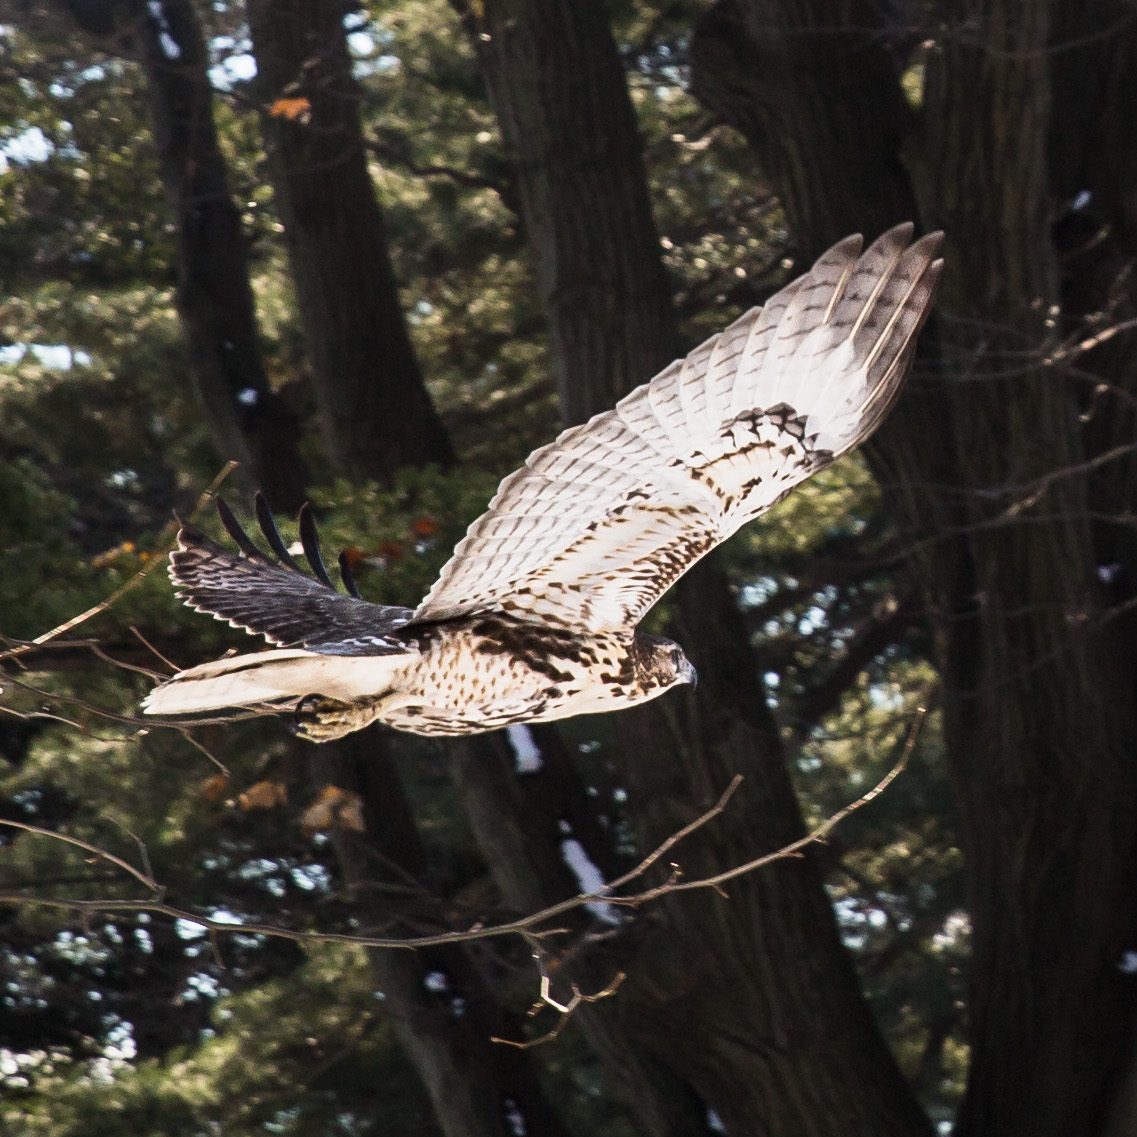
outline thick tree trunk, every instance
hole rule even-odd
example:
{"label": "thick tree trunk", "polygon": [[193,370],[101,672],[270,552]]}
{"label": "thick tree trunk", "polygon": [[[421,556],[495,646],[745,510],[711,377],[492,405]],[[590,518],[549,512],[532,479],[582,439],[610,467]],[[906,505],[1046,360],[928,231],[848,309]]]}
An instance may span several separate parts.
{"label": "thick tree trunk", "polygon": [[[532,1053],[490,1042],[492,1036],[520,1038],[524,1019],[503,1009],[478,958],[482,950],[477,944],[418,951],[374,951],[369,954],[372,973],[400,1044],[423,1081],[445,1137],[505,1137],[516,1129],[510,1118],[521,1118],[528,1133],[564,1137],[567,1131],[538,1082]],[[411,934],[446,925],[446,912],[422,881],[426,861],[416,826],[390,755],[391,736],[374,727],[315,750],[305,745],[317,790],[331,785],[361,796],[363,831],[341,826],[332,833],[341,870],[363,925],[380,934]]]}
{"label": "thick tree trunk", "polygon": [[[611,406],[621,395],[676,357],[678,344],[668,285],[649,201],[635,119],[622,68],[603,17],[593,0],[575,6],[555,0],[499,1],[485,6],[485,19],[477,24],[475,43],[522,203],[523,218],[535,250],[534,268],[548,320],[550,354],[565,420],[573,424]],[[484,5],[457,3],[468,15]]]}
{"label": "thick tree trunk", "polygon": [[[1050,6],[1031,3],[957,4],[926,62],[921,132],[904,146],[915,193],[896,182],[897,156],[861,145],[878,121],[895,122],[901,88],[865,9],[842,31],[834,6],[739,0],[717,4],[695,41],[696,86],[709,103],[747,132],[766,166],[781,173],[792,225],[802,246],[812,252],[850,228],[874,229],[918,199],[925,223],[946,229],[946,271],[940,296],[941,383],[914,386],[885,431],[877,456],[899,516],[917,543],[914,559],[931,610],[944,689],[945,728],[963,819],[974,936],[971,1006],[972,1068],[956,1131],[964,1135],[1063,1137],[1103,1133],[1122,1069],[1134,1024],[1134,987],[1118,965],[1137,934],[1131,887],[1136,838],[1132,649],[1117,640],[1096,571],[1103,538],[1123,584],[1131,589],[1137,565],[1113,518],[1094,516],[1130,498],[1132,453],[1091,473],[1084,461],[1119,439],[1094,423],[1079,436],[1077,389],[1064,367],[1049,365],[1063,268],[1081,273],[1064,288],[1083,312],[1102,305],[1113,234],[1099,244],[1096,288],[1082,264],[1059,265],[1050,233],[1055,205],[1048,149],[1057,143],[1064,156],[1062,178],[1078,167],[1089,188],[1101,158],[1054,128],[1078,120],[1069,72],[1060,107],[1050,99],[1054,69],[1063,74],[1063,52],[1051,54]],[[1118,79],[1116,44],[1080,25],[1065,34],[1071,44],[1098,42],[1113,62],[1077,73],[1079,111],[1105,137],[1123,109],[1100,98]],[[838,56],[863,59],[877,84],[851,103]],[[1132,366],[1104,353],[1094,361],[1122,391],[1132,386]],[[789,177],[819,157],[846,176],[821,182]],[[779,52],[796,61],[790,72],[768,77],[761,63]],[[749,91],[722,83],[723,62],[752,78]],[[886,203],[864,201],[857,192],[875,177]],[[1126,212],[1112,192],[1115,223]]]}
{"label": "thick tree trunk", "polygon": [[326,444],[333,464],[350,478],[387,480],[400,466],[433,462],[448,465],[455,460],[450,442],[426,391],[401,310],[382,216],[367,167],[358,110],[360,91],[352,75],[343,20],[349,9],[341,0],[250,0],[248,7],[277,205],[284,223],[286,241]]}
{"label": "thick tree trunk", "polygon": [[[476,839],[492,875],[505,909],[520,913],[534,912],[581,892],[582,884],[566,864],[565,841],[575,841],[608,880],[629,866],[615,858],[612,832],[597,824],[596,804],[586,795],[581,774],[556,730],[549,727],[520,728],[520,740],[536,769],[517,775],[515,745],[501,732],[457,746],[453,757],[455,778]],[[583,1004],[573,1014],[573,1025],[582,1028],[592,1049],[601,1059],[644,1137],[700,1137],[707,1132],[704,1106],[639,1045],[624,1016],[606,1004]],[[626,937],[614,938],[612,927],[599,927],[587,911],[580,909],[556,921],[570,933],[547,940],[545,966],[556,978],[554,997],[568,999],[573,982],[585,993],[606,989],[621,969],[628,967]],[[536,1028],[547,1030],[555,1019],[550,1010]],[[599,943],[589,937],[600,930]]]}
{"label": "thick tree trunk", "polygon": [[[948,728],[965,826],[975,930],[971,1005],[973,1069],[958,1125],[960,1134],[1027,1134],[1058,1137],[1100,1130],[1134,1021],[1134,991],[1118,964],[1137,938],[1137,914],[1132,903],[1132,865],[1137,847],[1132,660],[1102,623],[1104,595],[1097,579],[1088,478],[1077,418],[1077,387],[1064,368],[1045,365],[1059,294],[1059,265],[1049,236],[1052,212],[1047,155],[1051,116],[1048,6],[1010,2],[986,6],[977,39],[949,40],[926,80],[928,186],[951,187],[923,200],[926,215],[949,232],[946,254],[953,261],[941,302],[953,317],[940,328],[947,376],[958,376],[955,451],[960,457],[974,578],[953,633],[971,639],[970,650],[954,650]],[[960,25],[977,14],[964,3],[955,12]],[[980,351],[973,328],[988,325]]]}
{"label": "thick tree trunk", "polygon": [[222,458],[241,462],[236,479],[247,490],[262,487],[275,507],[292,511],[304,501],[305,471],[299,456],[297,419],[269,388],[261,356],[247,252],[240,214],[229,188],[225,164],[214,125],[207,51],[192,0],[162,0],[149,4],[131,2],[128,21],[119,30],[129,49],[135,49],[147,76],[155,141],[166,191],[175,220],[179,249],[177,305],[190,358],[191,370],[214,444]]}
{"label": "thick tree trunk", "polygon": [[[765,871],[732,886],[729,900],[711,893],[680,896],[658,909],[630,967],[631,976],[613,1005],[642,1049],[673,1070],[711,1106],[731,1134],[922,1134],[930,1131],[866,1010],[814,863],[808,858]],[[671,361],[678,343],[651,218],[635,121],[612,37],[599,4],[551,0],[491,0],[465,8],[516,174],[554,342],[568,419],[606,409],[622,393]],[[685,642],[702,675],[696,706],[674,699],[622,714],[618,724],[643,847],[653,847],[712,801],[738,771],[748,780],[728,815],[682,848],[678,858],[688,876],[726,866],[799,835],[801,826],[779,742],[733,599],[712,565],[689,576],[678,593]]]}

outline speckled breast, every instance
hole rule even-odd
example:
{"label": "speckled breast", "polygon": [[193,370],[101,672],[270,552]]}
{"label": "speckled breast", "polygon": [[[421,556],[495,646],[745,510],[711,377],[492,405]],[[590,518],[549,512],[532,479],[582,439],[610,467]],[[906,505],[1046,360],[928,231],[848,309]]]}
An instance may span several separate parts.
{"label": "speckled breast", "polygon": [[402,699],[381,717],[392,726],[422,734],[457,735],[498,729],[520,721],[541,721],[607,709],[624,697],[624,682],[632,679],[625,637],[581,637],[568,632],[505,619],[485,618],[438,626],[418,643],[421,654],[406,675]]}

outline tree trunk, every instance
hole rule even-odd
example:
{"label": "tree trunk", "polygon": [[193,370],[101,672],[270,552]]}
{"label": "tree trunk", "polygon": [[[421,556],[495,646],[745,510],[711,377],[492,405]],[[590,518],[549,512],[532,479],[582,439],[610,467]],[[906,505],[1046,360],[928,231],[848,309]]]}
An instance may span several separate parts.
{"label": "tree trunk", "polygon": [[147,78],[154,137],[166,192],[176,224],[179,251],[177,304],[190,359],[191,371],[215,447],[223,458],[241,462],[236,478],[246,491],[260,486],[276,508],[292,511],[304,501],[305,469],[299,457],[297,419],[269,388],[261,356],[246,244],[239,213],[230,190],[214,124],[207,51],[192,0],[162,0],[153,4],[130,3],[128,20],[117,32],[129,48],[134,44]]}
{"label": "tree trunk", "polygon": [[[777,866],[731,886],[729,900],[711,893],[678,895],[657,910],[614,1007],[642,1049],[673,1070],[705,1100],[732,1134],[924,1134],[930,1130],[868,1014],[811,857]],[[677,338],[650,212],[635,121],[612,37],[599,4],[560,0],[491,0],[465,9],[517,177],[570,421],[601,410],[672,359]],[[643,848],[653,847],[714,800],[737,771],[748,778],[727,816],[682,847],[677,856],[688,876],[734,864],[801,834],[801,826],[774,723],[766,710],[758,672],[724,579],[705,564],[679,586],[683,639],[702,676],[695,706],[675,698],[621,714],[618,725]]]}
{"label": "tree trunk", "polygon": [[[530,1134],[566,1137],[567,1131],[538,1082],[532,1053],[491,1042],[491,1036],[521,1038],[524,1019],[503,1009],[478,958],[486,949],[462,944],[420,951],[372,951],[369,956],[372,973],[400,1044],[423,1081],[445,1137],[504,1137],[515,1130],[509,1117],[521,1118]],[[416,825],[391,758],[391,736],[374,727],[315,750],[305,745],[317,790],[331,785],[361,796],[363,831],[343,825],[331,833],[343,875],[363,925],[379,934],[411,934],[446,925],[446,912],[422,881],[425,860]]]}
{"label": "tree trunk", "polygon": [[349,8],[337,0],[250,0],[248,8],[277,206],[281,214],[325,442],[333,465],[349,478],[387,480],[403,465],[435,462],[447,466],[455,460],[451,444],[426,391],[401,310],[382,216],[368,171],[358,111],[360,91],[352,75],[343,22]]}
{"label": "tree trunk", "polygon": [[476,22],[470,13],[483,11],[483,4],[455,4],[476,29],[474,41],[522,202],[523,218],[535,252],[534,269],[547,318],[551,358],[564,418],[570,425],[606,408],[677,355],[678,341],[667,281],[649,201],[637,128],[621,65],[603,17],[592,0],[574,6],[556,0],[501,0],[484,6],[484,21]]}
{"label": "tree trunk", "polygon": [[[502,731],[454,747],[453,772],[476,839],[507,911],[531,913],[578,894],[583,886],[566,865],[565,843],[568,838],[578,843],[606,880],[628,867],[615,857],[612,834],[597,823],[596,804],[587,798],[581,775],[555,728],[518,728],[538,768],[521,776],[516,773],[516,756]],[[572,1018],[611,1075],[644,1137],[700,1137],[706,1133],[705,1107],[640,1046],[619,1009],[603,1002],[579,1005]],[[573,982],[586,994],[604,990],[628,964],[628,936],[614,938],[612,927],[601,927],[597,938],[597,921],[580,908],[556,921],[571,934],[546,940],[547,970],[557,978],[553,997],[568,999]],[[535,1028],[538,1032],[551,1028],[554,1018],[550,1010]]]}
{"label": "tree trunk", "polygon": [[[1055,126],[1092,121],[1105,138],[1127,109],[1101,97],[1120,81],[1119,49],[1132,53],[1130,29],[1089,37],[1075,6],[1064,6],[1065,43],[1094,45],[1107,59],[1077,72],[1078,97],[1062,51],[1051,54],[1050,6],[1031,3],[958,4],[928,54],[919,134],[881,149],[862,145],[875,123],[898,121],[902,89],[866,8],[842,30],[832,6],[739,0],[720,3],[704,21],[695,45],[696,86],[708,103],[749,134],[765,167],[778,171],[794,231],[808,252],[861,225],[872,232],[918,200],[925,223],[947,230],[940,324],[941,382],[914,385],[882,435],[877,460],[898,515],[916,544],[913,559],[929,603],[944,690],[945,732],[963,819],[974,938],[970,1010],[972,1065],[956,1132],[965,1135],[1065,1137],[1103,1133],[1134,1028],[1134,986],[1118,965],[1137,937],[1130,878],[1137,845],[1133,649],[1120,639],[1096,572],[1103,539],[1124,586],[1132,589],[1137,563],[1109,507],[1131,499],[1132,453],[1095,471],[1084,464],[1117,440],[1115,416],[1079,431],[1077,386],[1062,366],[1049,364],[1060,297],[1076,294],[1081,312],[1103,306],[1108,260],[1116,257],[1116,229],[1097,245],[1096,266],[1058,261],[1051,228],[1055,207],[1051,146],[1062,151],[1061,177],[1093,178],[1102,156]],[[1114,390],[1132,388],[1131,351],[1096,356]],[[876,80],[859,100],[850,100],[842,58]],[[790,176],[815,160],[846,175],[823,180]],[[784,53],[794,67],[771,75],[762,63]],[[723,82],[723,61],[733,74],[748,74],[749,90]],[[895,178],[902,152],[912,171],[912,190]],[[1116,223],[1124,234],[1124,202],[1107,190]],[[1050,97],[1056,68],[1066,97],[1057,108]],[[859,196],[875,179],[884,204]],[[1131,139],[1119,164],[1133,159]]]}

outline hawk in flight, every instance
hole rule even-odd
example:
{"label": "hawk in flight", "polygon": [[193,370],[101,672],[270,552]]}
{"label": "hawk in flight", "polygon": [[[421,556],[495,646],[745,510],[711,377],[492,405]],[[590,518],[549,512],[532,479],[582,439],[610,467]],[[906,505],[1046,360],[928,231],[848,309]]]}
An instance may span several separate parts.
{"label": "hawk in flight", "polygon": [[880,423],[900,390],[941,269],[938,233],[912,243],[912,225],[900,225],[863,250],[860,237],[849,237],[825,253],[810,271],[588,423],[568,429],[502,482],[487,510],[472,526],[417,609],[375,605],[360,598],[341,557],[347,595],[334,588],[321,559],[311,513],[301,512],[301,542],[313,575],[304,574],[289,554],[262,499],[257,500],[257,517],[273,557],[257,548],[221,501],[217,506],[240,552],[231,553],[188,526],[182,528],[169,572],[185,603],[278,645],[183,670],[153,690],[143,706],[148,714],[190,714],[240,706],[295,711],[298,733],[317,741],[331,740],[375,721],[425,735],[455,735],[628,707],[695,680],[695,670],[676,643],[636,630],[643,615],[690,566],[797,485],[866,439]]}

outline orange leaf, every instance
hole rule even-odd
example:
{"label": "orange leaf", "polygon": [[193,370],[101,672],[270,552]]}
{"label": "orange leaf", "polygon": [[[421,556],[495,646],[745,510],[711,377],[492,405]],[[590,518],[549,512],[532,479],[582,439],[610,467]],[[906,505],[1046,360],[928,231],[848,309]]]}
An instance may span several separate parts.
{"label": "orange leaf", "polygon": [[412,531],[417,538],[427,538],[437,534],[440,527],[438,523],[434,518],[425,515],[414,520],[412,524]]}
{"label": "orange leaf", "polygon": [[375,555],[385,563],[397,562],[403,558],[405,554],[405,548],[402,543],[394,541],[386,541],[380,543],[375,550]]}
{"label": "orange leaf", "polygon": [[305,121],[311,109],[311,105],[309,99],[305,97],[284,97],[276,99],[269,107],[269,116],[283,118],[290,121]]}
{"label": "orange leaf", "polygon": [[205,779],[199,783],[198,790],[199,795],[211,804],[221,801],[228,791],[230,779],[225,773],[217,773]]}
{"label": "orange leaf", "polygon": [[301,827],[308,833],[337,828],[360,832],[364,832],[363,801],[358,793],[329,784],[323,788],[312,803],[301,815]]}
{"label": "orange leaf", "polygon": [[286,786],[281,782],[269,780],[263,780],[251,786],[238,797],[238,803],[241,809],[245,811],[264,809],[270,809],[285,804],[287,797]]}

